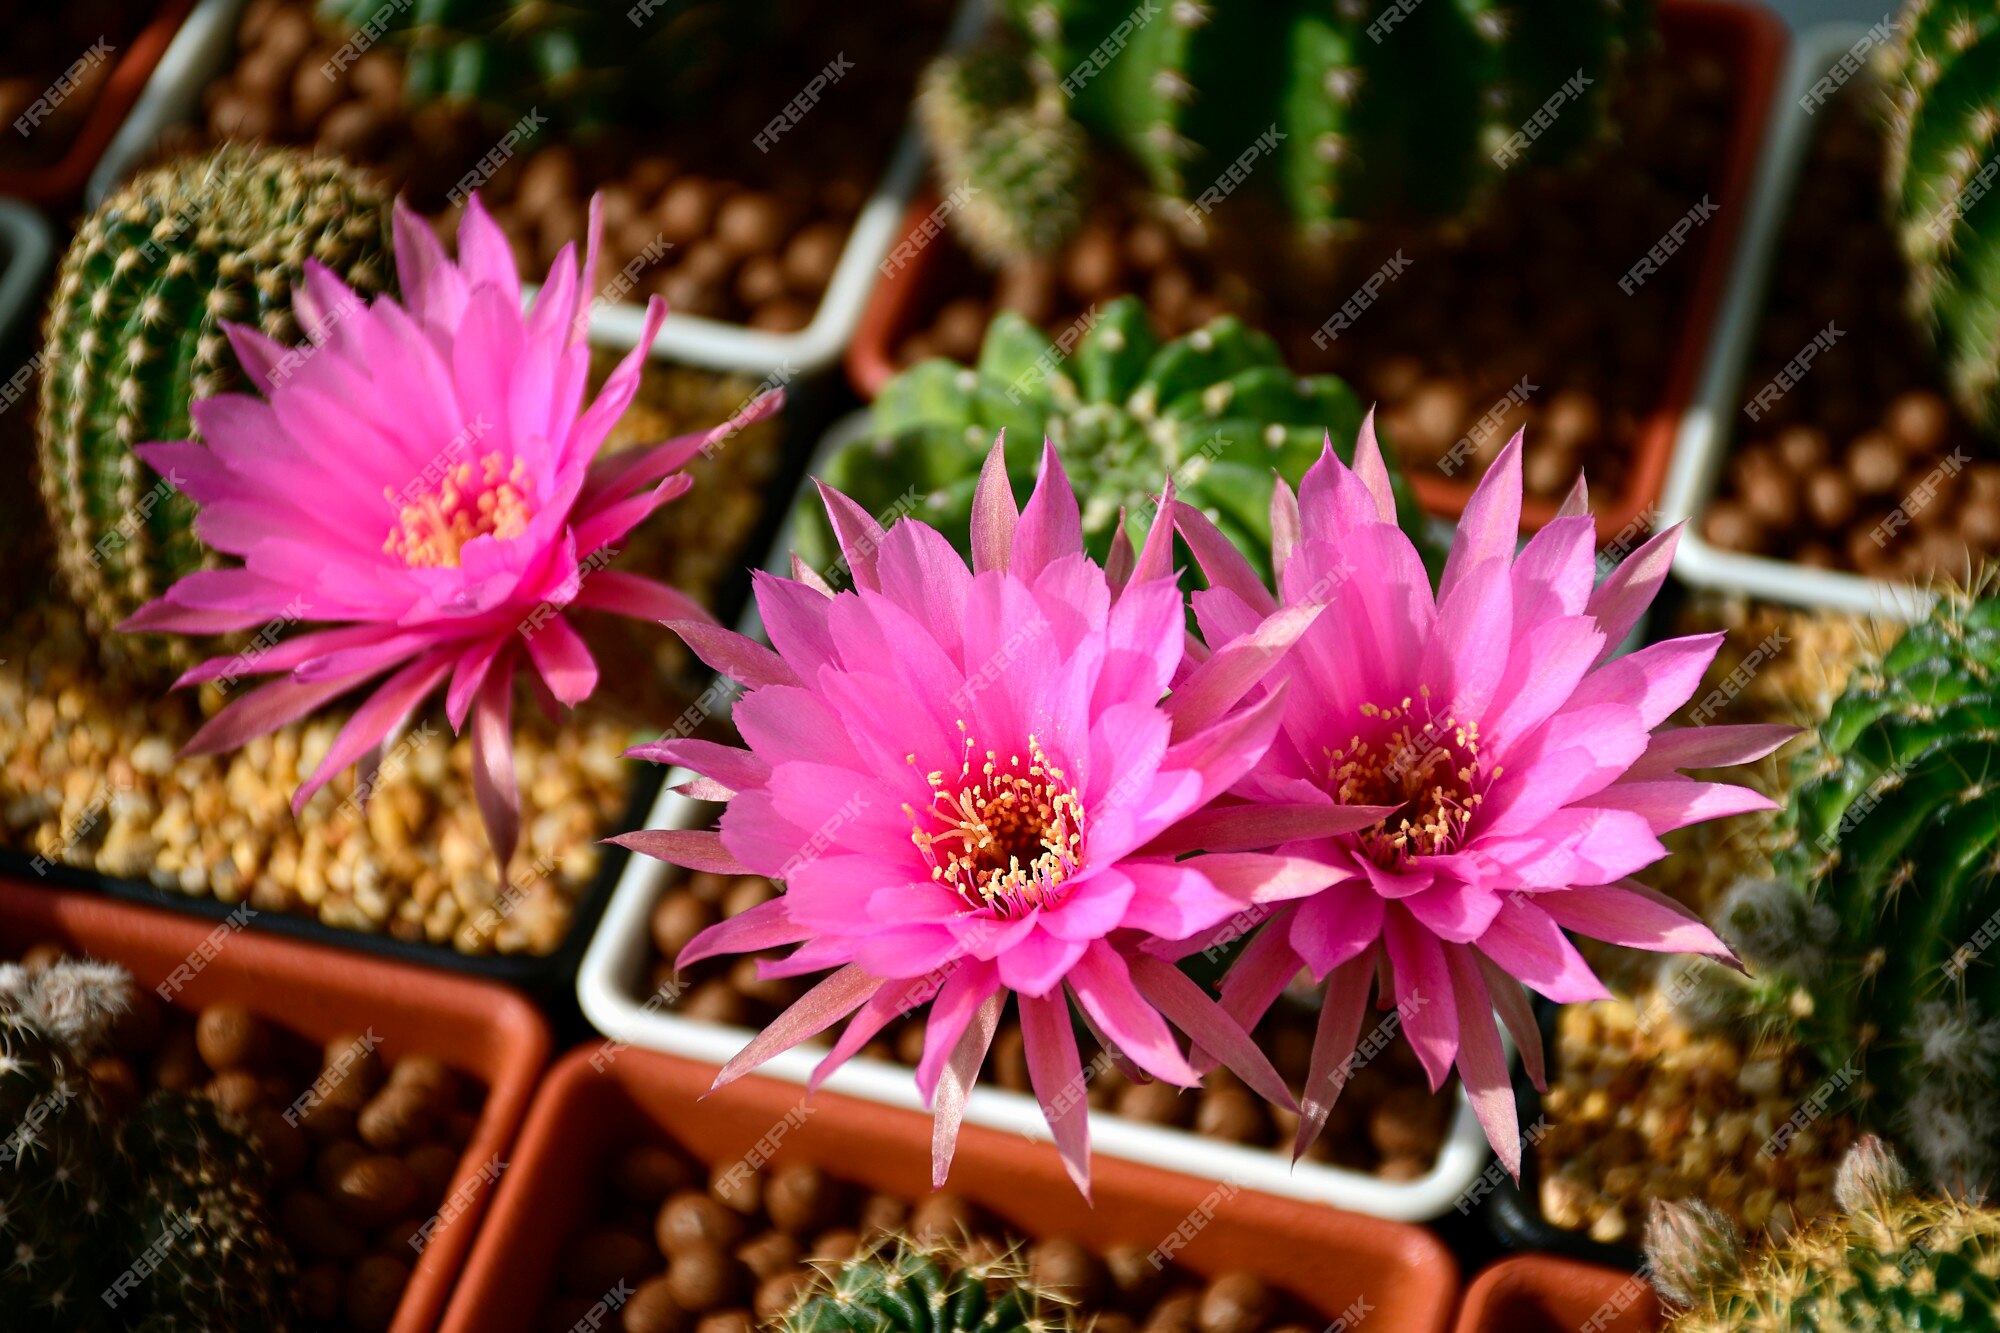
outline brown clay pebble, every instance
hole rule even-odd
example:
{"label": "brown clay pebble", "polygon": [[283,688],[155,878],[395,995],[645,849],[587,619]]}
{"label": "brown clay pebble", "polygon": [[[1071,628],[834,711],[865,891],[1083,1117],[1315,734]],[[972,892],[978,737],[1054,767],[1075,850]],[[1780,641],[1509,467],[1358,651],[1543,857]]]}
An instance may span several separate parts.
{"label": "brown clay pebble", "polygon": [[1093,1308],[1097,1302],[1104,1269],[1096,1257],[1074,1240],[1060,1237],[1039,1241],[1029,1251],[1028,1264],[1032,1280],[1053,1295],[1084,1308]]}
{"label": "brown clay pebble", "polygon": [[814,1164],[799,1162],[778,1167],[773,1170],[764,1191],[764,1207],[773,1224],[796,1236],[814,1234],[833,1221],[833,1214],[838,1201],[836,1188],[821,1168]]}
{"label": "brown clay pebble", "polygon": [[353,1223],[364,1228],[378,1227],[398,1216],[414,1205],[418,1191],[418,1181],[402,1158],[377,1153],[354,1161],[338,1177],[331,1192],[332,1201]]}
{"label": "brown clay pebble", "polygon": [[305,1268],[299,1273],[298,1288],[301,1311],[306,1319],[315,1323],[330,1323],[339,1319],[346,1276],[338,1265],[322,1262]]}
{"label": "brown clay pebble", "polygon": [[1199,1293],[1184,1291],[1171,1294],[1154,1304],[1142,1326],[1146,1333],[1194,1333],[1200,1298]]}
{"label": "brown clay pebble", "polygon": [[733,1305],[744,1295],[745,1269],[733,1256],[714,1245],[703,1244],[685,1248],[670,1259],[668,1271],[669,1289],[677,1303],[691,1312],[704,1313]]}
{"label": "brown clay pebble", "polygon": [[413,1146],[431,1134],[437,1123],[433,1097],[421,1087],[392,1078],[389,1084],[376,1093],[361,1110],[355,1122],[355,1130],[368,1145],[382,1151],[399,1151]]}
{"label": "brown clay pebble", "polygon": [[85,1068],[91,1084],[114,1116],[120,1116],[137,1106],[143,1095],[137,1074],[125,1059],[115,1056],[100,1056],[90,1061]]}
{"label": "brown clay pebble", "polygon": [[702,902],[691,894],[682,892],[670,892],[663,897],[652,914],[651,931],[654,945],[661,957],[669,961],[675,959],[692,938],[715,921],[715,914]]}
{"label": "brown clay pebble", "polygon": [[808,1258],[814,1261],[835,1262],[849,1258],[861,1251],[861,1239],[853,1229],[837,1229],[823,1233],[814,1239],[808,1250]]}
{"label": "brown clay pebble", "polygon": [[2000,546],[2000,498],[1974,495],[1966,502],[1961,512],[1960,521],[1961,534],[1967,542],[1979,549],[1989,550]]}
{"label": "brown clay pebble", "polygon": [[1275,1298],[1270,1288],[1254,1274],[1238,1272],[1223,1275],[1215,1279],[1201,1296],[1197,1314],[1197,1325],[1200,1333],[1256,1333],[1268,1321],[1275,1306]]}
{"label": "brown clay pebble", "polygon": [[322,1099],[305,1101],[298,1109],[298,1124],[317,1143],[328,1144],[352,1139],[356,1132],[357,1115],[351,1108]]}
{"label": "brown clay pebble", "polygon": [[874,1194],[864,1201],[858,1216],[858,1230],[865,1237],[897,1233],[907,1225],[912,1225],[910,1205],[903,1200],[887,1194]]}
{"label": "brown clay pebble", "polygon": [[1846,458],[1847,470],[1861,494],[1873,496],[1886,495],[1895,490],[1902,477],[1905,462],[1894,441],[1881,432],[1871,432],[1854,441],[1849,447]]}
{"label": "brown clay pebble", "polygon": [[1119,1296],[1119,1303],[1134,1309],[1143,1309],[1153,1302],[1163,1280],[1163,1270],[1154,1263],[1150,1252],[1137,1246],[1121,1245],[1112,1247],[1105,1252],[1103,1260],[1110,1283]]}
{"label": "brown clay pebble", "polygon": [[177,1092],[191,1092],[206,1082],[207,1072],[191,1032],[182,1030],[169,1034],[153,1065],[152,1080],[157,1087]]}
{"label": "brown clay pebble", "polygon": [[682,1016],[699,1021],[733,1025],[742,1023],[748,1015],[748,1009],[743,998],[724,979],[716,978],[699,984],[690,991],[678,1007]]}
{"label": "brown clay pebble", "polygon": [[1709,541],[1720,548],[1742,551],[1760,550],[1764,540],[1763,527],[1745,505],[1733,500],[1718,500],[1711,505],[1703,517],[1702,528]]}
{"label": "brown clay pebble", "polygon": [[40,973],[62,960],[65,954],[61,945],[51,942],[39,942],[27,948],[21,955],[19,961],[24,970],[31,974]]}
{"label": "brown clay pebble", "polygon": [[660,1250],[669,1257],[703,1246],[732,1247],[742,1239],[746,1227],[742,1215],[724,1207],[705,1193],[689,1190],[677,1193],[668,1199],[656,1217],[655,1237]]}
{"label": "brown clay pebble", "polygon": [[361,1260],[349,1274],[343,1307],[350,1325],[361,1333],[374,1333],[388,1328],[394,1319],[410,1274],[409,1266],[399,1259],[382,1255],[371,1255]]}
{"label": "brown clay pebble", "polygon": [[621,1311],[622,1326],[626,1333],[687,1333],[693,1321],[688,1313],[674,1300],[667,1277],[660,1276],[640,1284]]}
{"label": "brown clay pebble", "polygon": [[756,1333],[754,1321],[749,1313],[743,1310],[729,1310],[704,1316],[696,1326],[695,1333]]}
{"label": "brown clay pebble", "polygon": [[329,1086],[325,1094],[352,1106],[357,1110],[382,1083],[385,1075],[385,1064],[379,1050],[379,1043],[372,1033],[350,1033],[340,1034],[325,1044],[322,1054],[322,1070]]}
{"label": "brown clay pebble", "polygon": [[661,1145],[642,1145],[629,1150],[620,1157],[614,1169],[612,1183],[618,1194],[628,1201],[650,1207],[657,1206],[670,1195],[692,1187],[696,1179],[694,1168],[679,1154]]}
{"label": "brown clay pebble", "polygon": [[1840,529],[1851,519],[1856,510],[1856,498],[1852,482],[1843,472],[1829,468],[1820,468],[1808,474],[1805,487],[1806,508],[1814,523],[1824,529]]}
{"label": "brown clay pebble", "polygon": [[349,1139],[327,1144],[313,1161],[314,1179],[320,1189],[330,1197],[334,1192],[340,1179],[353,1164],[369,1156],[369,1149],[364,1145]]}
{"label": "brown clay pebble", "polygon": [[663,1262],[658,1250],[644,1238],[618,1228],[600,1227],[584,1231],[569,1243],[562,1265],[563,1280],[570,1290],[581,1295],[600,1293],[621,1285],[635,1283],[658,1272]]}
{"label": "brown clay pebble", "polygon": [[720,899],[721,915],[725,918],[734,918],[775,897],[775,891],[768,880],[757,876],[737,876],[729,882]]}
{"label": "brown clay pebble", "polygon": [[450,1068],[434,1056],[418,1054],[401,1058],[389,1070],[388,1085],[418,1089],[427,1095],[434,1109],[441,1112],[455,1105],[457,1098],[457,1080]]}
{"label": "brown clay pebble", "polygon": [[819,221],[802,228],[785,247],[781,259],[784,276],[793,291],[801,295],[814,296],[823,291],[833,274],[846,240],[846,228],[834,222]]}
{"label": "brown clay pebble", "polygon": [[1115,232],[1104,226],[1093,226],[1085,229],[1076,239],[1063,258],[1063,277],[1065,284],[1078,299],[1086,301],[1111,294],[1119,282],[1121,269],[1118,240]]}
{"label": "brown clay pebble", "polygon": [[1811,426],[1795,425],[1782,430],[1776,439],[1776,450],[1780,462],[1795,474],[1804,475],[1821,466],[1828,458],[1828,442],[1824,432]]}
{"label": "brown clay pebble", "polygon": [[203,1060],[211,1070],[218,1072],[251,1066],[260,1061],[268,1051],[269,1034],[263,1021],[246,1007],[233,1001],[208,1006],[201,1011],[196,1024],[196,1044]]}
{"label": "brown clay pebble", "polygon": [[1891,434],[1913,452],[1927,453],[1937,450],[1943,444],[1950,426],[1950,410],[1945,400],[1936,393],[1920,390],[1912,390],[1899,395],[1892,401],[1885,415],[1884,422]]}
{"label": "brown clay pebble", "polygon": [[717,239],[733,253],[740,256],[765,255],[775,252],[783,239],[786,222],[783,206],[772,196],[758,192],[743,192],[728,199],[717,212],[715,230]]}
{"label": "brown clay pebble", "polygon": [[1242,1089],[1215,1087],[1201,1093],[1194,1126],[1197,1133],[1239,1143],[1260,1144],[1269,1138],[1270,1126],[1260,1101],[1252,1094]]}
{"label": "brown clay pebble", "polygon": [[934,1193],[917,1204],[909,1218],[909,1231],[912,1238],[924,1243],[957,1242],[974,1230],[975,1219],[972,1207],[960,1197],[943,1193]]}
{"label": "brown clay pebble", "polygon": [[746,305],[754,307],[783,297],[786,290],[786,283],[779,261],[769,254],[759,253],[748,257],[736,275],[735,290],[737,298]]}
{"label": "brown clay pebble", "polygon": [[619,1313],[626,1333],[688,1333],[688,1327],[694,1323],[676,1300],[663,1274],[641,1283]]}
{"label": "brown clay pebble", "polygon": [[804,1256],[800,1241],[782,1231],[767,1231],[735,1248],[734,1254],[760,1282],[796,1267]]}
{"label": "brown clay pebble", "polygon": [[234,1069],[218,1074],[210,1080],[206,1090],[208,1098],[221,1109],[239,1117],[246,1117],[263,1102],[263,1090],[260,1081],[256,1075],[246,1070]]}
{"label": "brown clay pebble", "polygon": [[1130,1084],[1119,1092],[1115,1105],[1118,1114],[1153,1123],[1174,1124],[1182,1122],[1201,1094],[1183,1095],[1183,1089],[1156,1080],[1151,1082]]}
{"label": "brown clay pebble", "polygon": [[761,1325],[779,1318],[796,1304],[801,1292],[811,1285],[813,1274],[808,1270],[796,1269],[772,1276],[758,1284],[753,1303],[753,1311]]}
{"label": "brown clay pebble", "polygon": [[755,1217],[760,1210],[766,1173],[762,1170],[742,1171],[738,1163],[720,1164],[712,1169],[709,1185],[710,1196],[723,1205],[746,1218]]}

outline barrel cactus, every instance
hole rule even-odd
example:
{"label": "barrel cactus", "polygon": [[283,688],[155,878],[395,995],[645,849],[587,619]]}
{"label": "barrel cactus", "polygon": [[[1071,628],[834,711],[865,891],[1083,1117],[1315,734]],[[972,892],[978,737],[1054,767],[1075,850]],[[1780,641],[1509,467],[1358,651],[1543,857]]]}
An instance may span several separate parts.
{"label": "barrel cactus", "polygon": [[1796,760],[1786,808],[1775,821],[1771,857],[1775,876],[1735,885],[1718,908],[1717,927],[1750,965],[1752,979],[1742,987],[1750,1011],[1793,1029],[1873,1125],[1903,1143],[1940,1184],[1965,1191],[1992,1186],[2000,1172],[2000,949],[2000,788],[1991,761],[2000,737],[2000,599],[1954,597],[1851,678],[1819,728],[1815,744]]}
{"label": "barrel cactus", "polygon": [[[821,479],[887,520],[913,512],[969,549],[970,503],[980,470],[998,432],[1053,443],[1079,495],[1086,546],[1101,561],[1123,513],[1134,545],[1142,544],[1154,501],[1170,478],[1179,498],[1207,513],[1267,578],[1274,473],[1296,485],[1330,433],[1343,457],[1350,455],[1364,411],[1347,384],[1332,375],[1300,377],[1286,368],[1272,340],[1228,316],[1164,345],[1154,336],[1139,300],[1121,297],[1061,335],[1069,353],[1016,314],[1001,312],[988,329],[976,368],[938,359],[915,365],[886,386],[874,406],[871,435],[837,452],[821,470]],[[795,525],[800,559],[824,569],[838,554],[822,512],[814,502],[801,504]],[[1031,494],[1038,450],[1009,450],[1017,500]],[[1421,533],[1424,520],[1390,459],[1404,529]]]}
{"label": "barrel cactus", "polygon": [[302,341],[292,296],[309,258],[326,266],[365,296],[381,292],[389,278],[388,198],[369,178],[336,161],[288,150],[227,146],[204,157],[180,160],[136,176],[87,218],[62,261],[47,323],[38,426],[40,487],[54,526],[61,578],[96,630],[134,663],[185,668],[196,659],[189,642],[175,635],[128,639],[106,633],[178,579],[219,561],[194,532],[194,504],[134,456],[134,444],[200,438],[189,413],[192,400],[250,386],[221,327],[223,320],[246,324],[287,346]]}
{"label": "barrel cactus", "polygon": [[85,1258],[105,1240],[115,1191],[100,1170],[108,1139],[104,1109],[91,1090],[81,1065],[20,1012],[0,1013],[0,1122],[7,1136],[0,1143],[0,1308],[31,1316],[35,1327],[95,1327],[87,1321],[97,1312],[97,1293]]}
{"label": "barrel cactus", "polygon": [[330,64],[349,63],[376,40],[388,40],[404,57],[405,99],[414,105],[436,101],[470,107],[497,124],[545,114],[566,131],[592,133],[631,119],[664,105],[664,98],[691,98],[716,81],[741,45],[741,24],[763,7],[721,5],[709,0],[639,0],[633,3],[576,3],[559,0],[421,0],[385,6],[380,0],[319,0],[318,15],[334,33],[350,36],[350,46],[336,51]]}
{"label": "barrel cactus", "polygon": [[1749,1255],[1728,1219],[1702,1204],[1655,1202],[1647,1236],[1648,1270],[1670,1308],[1669,1333],[1736,1333],[1740,1330],[1788,1331],[1867,1330],[1889,1333],[2000,1327],[2000,1212],[1952,1200],[1920,1197],[1910,1189],[1907,1176],[1878,1140],[1863,1138],[1840,1165],[1835,1191],[1840,1213],[1812,1221],[1783,1241]]}
{"label": "barrel cactus", "polygon": [[[1474,0],[1445,5],[1335,3],[1219,4],[1188,0],[1136,5],[1129,0],[1006,0],[1010,40],[1028,42],[1030,73],[1083,128],[1133,159],[1159,194],[1200,222],[1216,201],[1251,179],[1311,234],[1325,234],[1342,222],[1454,216],[1516,162],[1560,159],[1603,133],[1608,92],[1633,44],[1650,31],[1646,0],[1553,0],[1529,6]],[[933,140],[945,171],[951,170],[949,144]]]}
{"label": "barrel cactus", "polygon": [[1028,1282],[1024,1268],[1009,1257],[977,1262],[956,1248],[894,1240],[832,1268],[804,1291],[793,1307],[772,1324],[772,1333],[1056,1333],[1069,1325],[1057,1300]]}
{"label": "barrel cactus", "polygon": [[1910,305],[1935,334],[1948,383],[1968,415],[1990,432],[2000,432],[2000,205],[1982,201],[2000,174],[1995,127],[2000,117],[2000,16],[1991,5],[1964,0],[1915,0],[1905,6],[1884,63],[1889,112],[1888,205],[1911,270]]}

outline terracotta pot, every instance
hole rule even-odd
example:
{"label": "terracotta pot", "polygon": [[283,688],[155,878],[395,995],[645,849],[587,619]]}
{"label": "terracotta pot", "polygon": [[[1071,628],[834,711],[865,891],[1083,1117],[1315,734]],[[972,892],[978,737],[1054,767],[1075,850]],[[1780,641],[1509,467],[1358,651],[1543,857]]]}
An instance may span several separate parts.
{"label": "terracotta pot", "polygon": [[[779,1143],[770,1160],[808,1161],[872,1189],[920,1199],[930,1190],[931,1124],[928,1115],[825,1093],[802,1103],[800,1088],[752,1074],[706,1098],[716,1067],[610,1044],[580,1048],[556,1065],[531,1111],[514,1161],[442,1326],[449,1333],[506,1333],[527,1328],[555,1276],[562,1239],[585,1225],[608,1160],[642,1133],[663,1133],[709,1165],[739,1160],[768,1134]],[[1094,1249],[1130,1243],[1151,1249],[1210,1204],[1214,1214],[1173,1258],[1198,1273],[1247,1270],[1300,1298],[1330,1323],[1363,1299],[1370,1333],[1414,1333],[1447,1328],[1457,1289],[1455,1262],[1437,1237],[1421,1229],[1247,1191],[1214,1205],[1217,1183],[1102,1157],[1093,1166],[1094,1207],[1081,1200],[1048,1143],[968,1124],[959,1137],[949,1188],[1026,1236],[1080,1233]]]}
{"label": "terracotta pot", "polygon": [[1645,1280],[1630,1273],[1555,1257],[1529,1255],[1504,1260],[1481,1273],[1469,1287],[1455,1327],[1457,1333],[1620,1333],[1648,1333],[1662,1326],[1658,1300]]}
{"label": "terracotta pot", "polygon": [[507,1152],[549,1053],[549,1035],[543,1019],[523,998],[496,986],[203,922],[184,916],[0,880],[0,946],[10,953],[47,940],[124,965],[143,987],[169,983],[170,1003],[187,1010],[226,1000],[242,1003],[270,1021],[316,1041],[373,1028],[388,1059],[419,1052],[438,1056],[487,1087],[479,1121],[446,1199],[466,1199],[463,1209],[442,1213],[412,1273],[390,1333],[426,1333],[435,1326],[492,1192],[481,1167]]}
{"label": "terracotta pot", "polygon": [[154,70],[190,10],[193,0],[165,0],[155,7],[154,18],[140,29],[124,49],[115,53],[115,65],[72,142],[57,161],[42,167],[16,171],[0,171],[0,195],[16,196],[41,204],[67,204],[78,198],[96,165],[146,86]]}
{"label": "terracotta pot", "polygon": [[[1724,294],[1739,225],[1762,146],[1767,104],[1777,83],[1789,38],[1785,23],[1761,4],[1736,0],[1663,0],[1658,17],[1665,44],[1677,55],[1716,55],[1730,67],[1738,99],[1714,198],[1719,202],[1714,222],[1703,228],[1699,268],[1656,403],[1640,425],[1623,492],[1596,510],[1599,540],[1611,539],[1653,509],[1660,494],[1682,416],[1691,401]],[[895,372],[892,350],[913,324],[940,278],[939,251],[928,243],[877,285],[859,324],[845,361],[849,378],[862,397],[871,401]],[[1452,480],[1427,469],[1409,479],[1427,511],[1455,519],[1472,495],[1473,482]],[[1523,530],[1537,529],[1556,515],[1557,504],[1530,496],[1521,509]],[[903,234],[911,240],[939,203],[928,190],[910,205]]]}

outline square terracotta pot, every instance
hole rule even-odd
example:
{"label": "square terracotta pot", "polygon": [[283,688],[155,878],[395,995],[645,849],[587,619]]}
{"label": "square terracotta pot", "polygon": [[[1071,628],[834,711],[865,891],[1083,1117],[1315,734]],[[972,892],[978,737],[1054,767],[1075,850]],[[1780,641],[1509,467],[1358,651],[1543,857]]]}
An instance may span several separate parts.
{"label": "square terracotta pot", "polygon": [[[557,1063],[530,1113],[514,1159],[443,1324],[450,1333],[510,1333],[527,1328],[554,1281],[562,1240],[586,1224],[609,1159],[642,1135],[663,1134],[708,1165],[739,1160],[778,1124],[788,1126],[771,1161],[807,1161],[870,1189],[918,1199],[931,1190],[930,1116],[820,1091],[802,1105],[799,1087],[752,1074],[705,1098],[716,1067],[641,1050],[587,1045]],[[1069,1235],[1098,1250],[1125,1243],[1151,1249],[1209,1206],[1212,1214],[1173,1259],[1203,1275],[1243,1269],[1303,1301],[1329,1324],[1363,1300],[1369,1333],[1443,1333],[1457,1295],[1456,1263],[1441,1242],[1426,1230],[1245,1190],[1215,1205],[1216,1183],[1101,1156],[1093,1162],[1093,1205],[1085,1203],[1065,1175],[1052,1144],[970,1124],[961,1132],[948,1188],[1025,1237]]]}
{"label": "square terracotta pot", "polygon": [[413,1053],[432,1054],[485,1086],[487,1096],[447,1197],[468,1202],[439,1220],[415,1266],[389,1333],[426,1333],[435,1327],[493,1190],[482,1167],[496,1157],[504,1162],[549,1052],[549,1034],[541,1015],[517,994],[490,984],[314,946],[87,895],[33,888],[0,878],[0,953],[11,955],[43,940],[122,965],[148,989],[172,980],[170,1004],[190,1011],[219,1001],[239,1002],[275,1024],[320,1043],[353,1031],[374,1029],[389,1060]]}

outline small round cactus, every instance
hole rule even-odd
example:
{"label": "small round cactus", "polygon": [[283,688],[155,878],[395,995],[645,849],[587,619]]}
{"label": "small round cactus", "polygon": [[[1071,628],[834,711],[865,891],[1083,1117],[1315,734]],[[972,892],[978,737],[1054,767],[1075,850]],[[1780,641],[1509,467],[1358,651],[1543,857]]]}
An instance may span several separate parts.
{"label": "small round cactus", "polygon": [[1784,1241],[1750,1254],[1726,1218],[1699,1203],[1655,1203],[1645,1246],[1654,1284],[1671,1306],[1679,1307],[1667,1326],[1671,1333],[1720,1333],[1837,1330],[1901,1331],[2000,1328],[2000,1213],[1950,1199],[1922,1199],[1909,1192],[1907,1176],[1878,1141],[1865,1136],[1843,1161],[1837,1193],[1841,1213],[1811,1221]]}
{"label": "small round cactus", "polygon": [[[1272,340],[1228,316],[1164,345],[1153,334],[1140,301],[1127,296],[1085,316],[1056,343],[1011,311],[999,314],[988,329],[976,368],[936,359],[912,367],[886,386],[873,408],[873,434],[834,455],[820,477],[884,520],[913,512],[968,549],[971,495],[997,432],[1005,428],[1014,440],[1052,441],[1079,495],[1086,546],[1101,561],[1123,514],[1133,545],[1142,544],[1154,501],[1170,477],[1179,498],[1208,514],[1267,578],[1274,473],[1295,486],[1330,434],[1341,456],[1349,458],[1364,411],[1348,386],[1333,375],[1298,377],[1285,366]],[[838,552],[819,505],[799,507],[796,544],[802,561],[823,570]],[[1400,521],[1428,552],[1422,516],[1390,458]],[[1018,447],[1009,451],[1017,499],[1026,502],[1040,451]]]}
{"label": "small round cactus", "polygon": [[900,1238],[831,1268],[773,1325],[773,1333],[1056,1333],[1072,1326],[1065,1311],[1054,1298],[1028,1282],[1024,1268],[1011,1257],[975,1263],[961,1250],[948,1246],[927,1246]]}
{"label": "small round cactus", "polygon": [[58,566],[64,583],[97,631],[130,662],[183,668],[194,660],[194,646],[180,636],[114,636],[109,631],[181,577],[218,560],[196,535],[193,504],[134,455],[134,444],[199,438],[189,412],[192,400],[249,387],[220,325],[225,320],[249,325],[287,346],[302,340],[292,301],[307,259],[320,261],[365,297],[383,291],[389,278],[388,198],[370,179],[336,161],[287,150],[230,146],[139,174],[104,202],[84,223],[61,264],[47,322],[38,426],[40,487],[55,530]]}
{"label": "small round cactus", "polygon": [[1714,924],[1751,966],[1744,998],[1751,1012],[1792,1031],[1856,1097],[1864,1120],[1905,1146],[1940,1185],[1963,1193],[1990,1189],[2000,1172],[2000,949],[1992,948],[2000,915],[2000,775],[1992,767],[2000,736],[2000,599],[1951,596],[1872,664],[1857,670],[1817,731],[1816,744],[1796,759],[1786,808],[1774,823],[1770,853],[1775,878],[1741,883],[1724,898]]}

